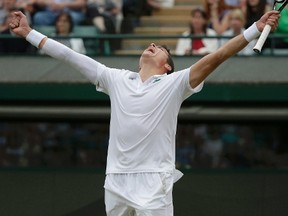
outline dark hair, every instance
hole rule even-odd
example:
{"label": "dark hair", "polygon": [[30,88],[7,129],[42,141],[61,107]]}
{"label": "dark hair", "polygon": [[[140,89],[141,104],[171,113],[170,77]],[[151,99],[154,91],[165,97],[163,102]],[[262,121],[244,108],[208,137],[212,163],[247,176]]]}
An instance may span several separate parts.
{"label": "dark hair", "polygon": [[[246,21],[246,25],[244,26],[248,27],[254,23],[256,21],[261,18],[261,16],[265,13],[265,9],[267,4],[267,1],[265,0],[259,0],[259,2],[257,6],[253,7],[250,5],[248,1],[247,0],[246,6],[247,4]],[[255,9],[257,10],[254,10]]]}
{"label": "dark hair", "polygon": [[[72,17],[69,13],[65,12],[60,13],[56,18],[55,23],[56,24],[58,22],[61,17],[63,17],[63,16],[67,18],[70,25],[69,29],[69,33],[73,32],[74,25]],[[56,34],[60,33],[59,32],[56,26]]]}
{"label": "dark hair", "polygon": [[[206,24],[204,26],[203,24],[202,31],[206,33],[207,25],[207,21],[208,17],[207,13],[202,9],[200,8],[196,8],[192,10],[191,13],[191,17],[193,17],[196,13],[200,13],[202,17],[206,20]],[[190,34],[194,34],[194,29],[192,25],[190,23]]]}
{"label": "dark hair", "polygon": [[167,71],[167,74],[170,74],[174,72],[174,63],[171,55],[170,50],[166,45],[161,45],[161,47],[162,47],[166,50],[168,54],[167,63],[170,65],[171,69],[172,70]]}

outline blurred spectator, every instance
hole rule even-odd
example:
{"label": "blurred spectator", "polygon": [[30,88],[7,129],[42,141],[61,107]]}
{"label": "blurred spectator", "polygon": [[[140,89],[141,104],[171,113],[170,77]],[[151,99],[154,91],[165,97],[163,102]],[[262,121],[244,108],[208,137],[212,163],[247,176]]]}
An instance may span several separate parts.
{"label": "blurred spectator", "polygon": [[[223,36],[230,37],[238,35],[244,32],[245,28],[244,29],[245,23],[245,18],[243,13],[241,9],[233,9],[229,14],[229,29],[225,31],[222,35]],[[255,41],[250,42],[244,49],[237,53],[240,55],[253,55],[254,53],[253,48],[255,45],[257,41],[258,40],[253,40]],[[222,45],[228,41],[230,39],[228,38],[226,39],[221,39],[221,45]]]}
{"label": "blurred spectator", "polygon": [[219,132],[216,128],[212,127],[208,133],[208,135],[206,139],[204,140],[203,151],[204,155],[208,156],[207,160],[209,157],[211,161],[211,163],[210,167],[213,168],[219,168],[221,165],[221,159],[222,153],[224,146],[222,139],[221,141],[220,130]]}
{"label": "blurred spectator", "polygon": [[9,25],[11,17],[11,13],[14,11],[18,10],[18,8],[15,8],[16,2],[16,0],[4,0],[2,3],[2,7],[0,10],[0,34],[3,35],[10,36],[10,38],[0,40],[0,53],[11,54],[23,53],[27,52],[31,49],[32,49],[29,43],[24,40],[17,38],[18,37],[13,38],[14,34],[10,29]]}
{"label": "blurred spectator", "polygon": [[247,0],[224,0],[226,5],[227,5],[228,9],[232,10],[235,9],[241,9],[244,3],[245,5],[246,1]]}
{"label": "blurred spectator", "polygon": [[121,33],[132,33],[135,27],[139,26],[140,21],[140,17],[144,15],[148,15],[147,16],[151,15],[151,8],[148,4],[146,0],[123,0],[123,5],[122,9],[123,15],[123,19],[121,27]]}
{"label": "blurred spectator", "polygon": [[[94,25],[101,33],[110,34],[114,34],[121,33],[121,27],[123,19],[122,6],[122,0],[88,0],[86,15],[88,23]],[[108,39],[110,49],[111,51],[119,49],[121,47],[121,43],[120,39],[110,39],[109,41]],[[101,42],[102,45],[105,42]],[[101,48],[102,50],[104,49],[105,51],[105,48]]]}
{"label": "blurred spectator", "polygon": [[5,22],[6,18],[13,9],[16,9],[15,6],[17,0],[1,0],[0,3],[0,26],[2,26]]}
{"label": "blurred spectator", "polygon": [[243,0],[225,0],[225,4],[232,7],[240,7]]}
{"label": "blurred spectator", "polygon": [[147,0],[148,6],[149,4],[152,8],[158,10],[156,9],[166,8],[170,8],[174,6],[175,2],[175,0]]}
{"label": "blurred spectator", "polygon": [[72,16],[74,24],[76,25],[81,24],[81,23],[85,18],[86,0],[34,0],[34,4],[38,9],[35,13],[33,17],[33,24],[36,25],[54,25],[55,23],[56,17],[62,12],[68,12]]}
{"label": "blurred spectator", "polygon": [[121,25],[123,18],[122,7],[123,3],[122,0],[88,0],[87,9],[87,15],[88,19],[92,20],[92,22],[101,32],[108,33],[120,33],[121,29]]}
{"label": "blurred spectator", "polygon": [[90,3],[87,5],[86,18],[87,18],[86,23],[89,25],[93,25],[102,33],[116,33],[115,25],[111,16],[107,14],[102,12],[96,3]]}
{"label": "blurred spectator", "polygon": [[182,168],[188,169],[192,168],[194,157],[196,152],[195,151],[195,145],[192,144],[195,143],[195,142],[192,131],[193,131],[193,128],[187,125],[183,126],[178,126],[177,130],[176,143],[176,149],[177,147],[176,156],[176,164],[177,168],[181,169]]}
{"label": "blurred spectator", "polygon": [[209,27],[213,28],[216,32],[217,34],[221,34],[229,28],[229,10],[235,7],[227,5],[224,0],[205,0],[204,2],[204,6],[206,13],[207,13],[209,22],[210,22]]}
{"label": "blurred spectator", "polygon": [[245,0],[242,6],[242,9],[245,15],[246,21],[245,28],[247,28],[259,19],[260,19],[262,15],[266,12],[271,10],[271,6],[267,3],[267,0]]}
{"label": "blurred spectator", "polygon": [[[56,17],[55,29],[57,31],[55,32],[55,36],[57,36],[56,40],[64,44],[77,52],[84,54],[86,53],[86,50],[82,38],[73,38],[73,28],[74,26],[72,18],[70,14],[65,12],[61,13]],[[60,38],[62,37],[72,37],[70,38]]]}
{"label": "blurred spectator", "polygon": [[[284,124],[274,124],[248,125],[224,124],[220,123],[216,125],[206,124],[185,123],[178,125],[176,144],[176,154],[177,167],[185,169],[194,168],[284,168],[288,167],[288,163],[287,130]],[[57,122],[49,123],[26,123],[20,122],[16,123],[6,122],[0,123],[0,167],[74,167],[79,166],[84,167],[105,168],[108,143],[109,123],[80,123],[82,122],[66,123]]]}
{"label": "blurred spectator", "polygon": [[[175,53],[177,55],[205,55],[210,53],[214,51],[218,48],[218,41],[217,39],[201,38],[180,38],[177,43]],[[196,36],[216,36],[216,32],[212,29],[207,27],[207,15],[204,10],[198,8],[191,11],[190,28],[190,30],[183,33],[182,36],[187,36],[191,35]]]}

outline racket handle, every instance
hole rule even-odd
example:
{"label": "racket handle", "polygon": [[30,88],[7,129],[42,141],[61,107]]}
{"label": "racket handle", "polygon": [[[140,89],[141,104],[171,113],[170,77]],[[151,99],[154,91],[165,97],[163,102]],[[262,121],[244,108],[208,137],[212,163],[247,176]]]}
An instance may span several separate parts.
{"label": "racket handle", "polygon": [[265,25],[265,26],[256,44],[253,49],[255,51],[253,52],[260,53],[263,46],[271,30],[271,26],[269,25]]}

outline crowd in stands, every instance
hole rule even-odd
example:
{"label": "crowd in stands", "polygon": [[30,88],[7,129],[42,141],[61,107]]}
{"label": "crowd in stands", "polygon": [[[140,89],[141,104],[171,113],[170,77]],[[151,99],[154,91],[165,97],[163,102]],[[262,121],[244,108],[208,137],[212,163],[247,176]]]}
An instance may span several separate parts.
{"label": "crowd in stands", "polygon": [[[94,25],[100,33],[112,34],[127,33],[132,33],[134,28],[139,25],[139,19],[144,15],[152,15],[153,10],[158,10],[162,8],[173,8],[175,5],[175,0],[0,0],[0,34],[12,34],[8,28],[9,15],[12,11],[21,10],[26,14],[32,26],[54,26],[58,28],[56,21],[62,13],[69,14],[72,20],[70,24],[72,30],[74,25]],[[204,0],[202,5],[191,12],[191,19],[187,31],[183,32],[182,36],[196,35],[197,36],[220,36],[231,37],[241,33],[249,26],[261,17],[267,11],[272,9],[272,4],[271,0]],[[192,40],[180,38],[175,51],[175,55],[205,55],[213,51],[227,40],[217,41],[217,47],[214,40],[205,38]],[[28,52],[34,50],[25,41],[21,41],[21,44],[16,46],[13,40],[9,45],[5,42],[0,43],[0,53]],[[283,34],[287,34],[288,9],[286,7],[283,12],[280,21],[279,27],[276,33]],[[275,43],[277,48],[288,48],[287,39],[280,39]],[[115,43],[110,46],[112,50],[122,48],[119,44]],[[240,54],[249,55],[254,53],[244,51]],[[73,31],[70,31],[68,35],[73,36]],[[255,44],[254,40],[251,45]]]}
{"label": "crowd in stands", "polygon": [[[70,22],[71,30],[65,37],[69,36],[73,37],[73,26],[80,25],[93,25],[101,33],[111,34],[124,33],[130,33],[137,24],[137,20],[142,15],[149,15],[153,9],[146,0],[0,0],[0,34],[12,34],[9,29],[8,22],[9,24],[9,14],[14,11],[20,10],[27,16],[31,26],[35,27],[44,26],[55,26],[55,34],[59,25],[57,22],[63,13],[70,16],[72,22]],[[20,49],[9,52],[0,46],[0,53],[9,53],[26,52],[27,50]],[[30,45],[26,42],[22,42],[27,46]],[[59,37],[60,35],[54,35]]]}
{"label": "crowd in stands", "polygon": [[[266,12],[272,9],[271,3],[266,0],[238,0],[232,1],[226,0],[205,0],[202,9],[194,9],[191,13],[191,19],[189,25],[190,30],[183,33],[183,36],[195,35],[216,36],[223,36],[223,39],[220,39],[215,47],[215,40],[204,38],[187,38],[180,38],[177,43],[175,54],[178,55],[204,55],[209,54],[228,41],[228,39],[241,33],[256,21]],[[243,50],[238,53],[240,55],[254,55],[253,48],[256,44],[256,40],[254,40]],[[196,26],[202,25],[202,30],[197,32],[192,29],[200,28]],[[277,46],[277,48],[281,48],[283,46]],[[284,9],[288,12],[288,8]],[[288,19],[284,17],[283,20]]]}
{"label": "crowd in stands", "polygon": [[269,125],[245,125],[223,124],[208,125],[206,124],[195,125],[189,124],[180,124],[178,128],[177,141],[177,166],[181,168],[258,168],[287,168],[288,162],[287,135],[283,126]]}
{"label": "crowd in stands", "polygon": [[[176,154],[177,167],[181,169],[216,168],[220,169],[231,168],[271,168],[275,169],[287,168],[288,164],[288,154],[287,135],[285,125],[274,125],[256,124],[252,125],[216,124],[193,124],[179,123],[176,141]],[[99,123],[39,122],[24,123],[2,122],[0,125],[0,168],[27,167],[82,167],[105,168],[108,144],[109,123]]]}
{"label": "crowd in stands", "polygon": [[108,141],[108,124],[80,124],[58,123],[28,123],[10,124],[0,123],[0,167],[75,167],[88,167],[101,168],[105,167]]}

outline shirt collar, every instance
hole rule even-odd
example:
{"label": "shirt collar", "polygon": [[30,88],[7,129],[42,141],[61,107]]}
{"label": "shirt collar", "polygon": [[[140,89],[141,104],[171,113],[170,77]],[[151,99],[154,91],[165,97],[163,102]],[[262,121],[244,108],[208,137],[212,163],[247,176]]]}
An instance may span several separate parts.
{"label": "shirt collar", "polygon": [[[131,73],[129,76],[129,79],[133,80],[139,77],[139,73],[133,72],[135,73]],[[160,75],[156,74],[158,75],[154,75],[149,79],[153,78],[156,79],[162,77],[167,76],[167,73],[165,73]]]}
{"label": "shirt collar", "polygon": [[165,74],[158,75],[154,75],[151,77],[157,78],[162,77],[163,75],[163,77],[167,75],[167,73],[163,73]]}

